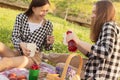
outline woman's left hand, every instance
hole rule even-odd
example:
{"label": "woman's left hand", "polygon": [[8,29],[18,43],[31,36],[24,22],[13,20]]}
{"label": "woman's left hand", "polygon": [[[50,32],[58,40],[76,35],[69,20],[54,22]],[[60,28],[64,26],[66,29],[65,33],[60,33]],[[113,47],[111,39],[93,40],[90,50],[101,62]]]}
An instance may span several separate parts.
{"label": "woman's left hand", "polygon": [[47,35],[47,44],[53,44],[54,42],[54,36]]}

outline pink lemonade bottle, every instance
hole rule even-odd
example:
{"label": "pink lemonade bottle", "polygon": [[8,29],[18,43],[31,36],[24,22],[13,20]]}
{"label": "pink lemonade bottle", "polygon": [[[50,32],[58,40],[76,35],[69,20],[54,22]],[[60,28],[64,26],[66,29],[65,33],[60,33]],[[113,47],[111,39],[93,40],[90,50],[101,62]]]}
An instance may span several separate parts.
{"label": "pink lemonade bottle", "polygon": [[[70,40],[68,43],[68,49],[70,52],[74,52],[78,49],[77,48],[76,44],[74,40]],[[67,33],[67,35],[73,32],[71,31],[67,31],[66,35]]]}

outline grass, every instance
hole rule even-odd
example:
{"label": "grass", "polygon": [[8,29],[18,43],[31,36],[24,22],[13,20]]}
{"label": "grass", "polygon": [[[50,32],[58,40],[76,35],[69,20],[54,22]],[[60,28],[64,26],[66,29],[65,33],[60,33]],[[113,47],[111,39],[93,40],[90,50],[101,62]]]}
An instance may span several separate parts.
{"label": "grass", "polygon": [[119,2],[114,2],[114,3],[116,10],[116,14],[117,12],[116,16],[117,24],[118,22],[120,26],[120,9],[119,11],[120,7],[120,2],[118,3]]}
{"label": "grass", "polygon": [[[68,29],[69,31],[69,29],[74,31],[80,38],[81,39],[88,42],[92,42],[89,39],[89,28],[84,28],[86,27],[81,26],[71,23],[70,23],[66,21],[61,18],[59,18],[50,14],[49,14],[45,17],[48,19],[52,21],[53,23],[54,28],[53,35],[55,36],[55,40],[54,47],[52,51],[48,51],[50,52],[65,53],[69,53],[67,49],[67,45],[66,47],[63,43],[63,35]],[[0,8],[0,41],[4,43],[11,48],[13,48],[13,46],[11,40],[11,35],[12,31],[15,21],[16,15],[20,13],[21,13],[21,11],[8,9],[2,8]],[[78,53],[80,53],[79,51]]]}
{"label": "grass", "polygon": [[20,13],[18,12],[20,11],[16,11],[8,9],[0,8],[0,41],[3,42],[10,47],[12,47],[11,40],[11,35],[13,27],[14,22],[15,20],[16,14]]}

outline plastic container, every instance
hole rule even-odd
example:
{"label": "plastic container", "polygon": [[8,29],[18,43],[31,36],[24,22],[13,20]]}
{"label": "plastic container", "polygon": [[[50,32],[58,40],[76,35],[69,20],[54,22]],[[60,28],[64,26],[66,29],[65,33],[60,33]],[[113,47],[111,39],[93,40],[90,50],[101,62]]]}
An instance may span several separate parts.
{"label": "plastic container", "polygon": [[[76,52],[77,51],[77,47],[75,41],[74,40],[70,40],[68,43],[68,50],[71,52]],[[67,35],[73,32],[71,31],[67,31],[66,33]]]}

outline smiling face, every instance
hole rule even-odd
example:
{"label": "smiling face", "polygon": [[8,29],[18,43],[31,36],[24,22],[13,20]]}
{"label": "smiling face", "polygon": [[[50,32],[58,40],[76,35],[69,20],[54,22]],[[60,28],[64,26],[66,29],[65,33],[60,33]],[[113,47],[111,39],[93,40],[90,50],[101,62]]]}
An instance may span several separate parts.
{"label": "smiling face", "polygon": [[94,19],[96,18],[96,5],[94,5],[92,11],[92,13],[91,18]]}
{"label": "smiling face", "polygon": [[43,5],[45,6],[39,7],[33,7],[32,9],[33,13],[33,17],[34,16],[38,19],[43,19],[46,15],[48,12],[50,5],[48,4]]}
{"label": "smiling face", "polygon": [[97,16],[96,11],[96,5],[94,5],[92,10],[91,19],[91,25],[94,25],[95,24],[96,14]]}

